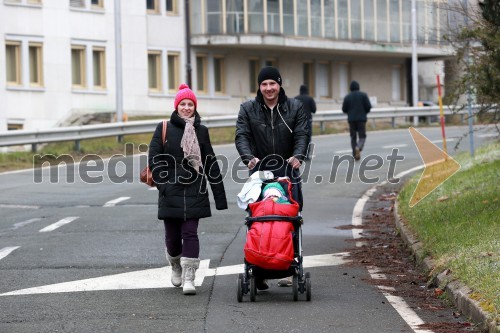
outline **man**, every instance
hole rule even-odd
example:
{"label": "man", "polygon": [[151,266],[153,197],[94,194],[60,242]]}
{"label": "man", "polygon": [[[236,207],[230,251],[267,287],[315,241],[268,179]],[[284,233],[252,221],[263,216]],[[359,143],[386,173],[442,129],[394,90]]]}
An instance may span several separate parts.
{"label": "man", "polygon": [[[366,139],[366,129],[367,113],[369,113],[372,107],[367,94],[360,91],[360,84],[356,81],[352,81],[350,85],[350,92],[344,99],[342,107],[342,111],[348,115],[348,119],[353,155],[355,160],[359,160],[361,157],[361,152],[364,146]],[[359,135],[359,141],[357,140]]]}
{"label": "man", "polygon": [[[309,129],[309,141],[311,141],[312,137],[312,114],[316,112],[316,104],[314,99],[308,94],[308,90],[307,86],[303,85],[301,85],[299,90],[299,94],[294,98],[300,100],[303,104],[303,109],[307,117]],[[309,146],[306,158],[308,160],[310,157],[310,155]]]}
{"label": "man", "polygon": [[[306,115],[303,109],[303,105],[300,101],[287,97],[283,88],[281,75],[276,68],[268,66],[262,68],[258,76],[259,89],[255,98],[241,104],[236,125],[235,144],[242,160],[251,171],[257,166],[259,170],[269,170],[274,171],[283,167],[289,172],[292,180],[297,186],[293,187],[297,189],[295,198],[302,208],[302,198],[300,188],[300,177],[298,171],[306,154],[309,141],[309,128]],[[261,290],[269,289],[265,280],[259,279],[256,287]]]}

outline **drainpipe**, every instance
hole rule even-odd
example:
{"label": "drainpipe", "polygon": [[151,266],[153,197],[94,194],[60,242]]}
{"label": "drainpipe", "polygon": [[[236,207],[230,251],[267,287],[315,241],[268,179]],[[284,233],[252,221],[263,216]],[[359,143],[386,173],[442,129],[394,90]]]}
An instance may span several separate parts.
{"label": "drainpipe", "polygon": [[191,89],[193,88],[192,85],[192,75],[191,58],[191,54],[190,31],[190,12],[189,10],[190,4],[189,0],[185,0],[185,19],[186,49],[186,82]]}
{"label": "drainpipe", "polygon": [[[416,14],[416,0],[411,0],[411,12],[412,34],[412,89],[412,96],[413,102],[412,100],[413,107],[417,107],[418,103],[418,73],[417,42],[417,37]],[[415,115],[414,120],[414,126],[418,126],[418,121],[419,117]]]}

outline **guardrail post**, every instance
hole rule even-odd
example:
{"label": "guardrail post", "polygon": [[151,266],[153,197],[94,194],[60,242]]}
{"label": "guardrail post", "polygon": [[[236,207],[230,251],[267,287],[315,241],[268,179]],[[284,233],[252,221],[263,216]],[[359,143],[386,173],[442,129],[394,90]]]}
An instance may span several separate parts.
{"label": "guardrail post", "polygon": [[320,133],[323,134],[324,134],[325,130],[325,126],[323,121],[321,121],[320,124]]}
{"label": "guardrail post", "polygon": [[31,151],[32,153],[36,153],[37,151],[37,145],[36,143],[32,143],[31,146]]}
{"label": "guardrail post", "polygon": [[75,140],[75,145],[74,147],[75,151],[80,152],[81,148],[81,144],[80,140]]}
{"label": "guardrail post", "polygon": [[391,124],[392,128],[396,128],[396,124],[395,117],[392,117],[391,120]]}
{"label": "guardrail post", "polygon": [[123,135],[118,135],[117,137],[117,141],[118,143],[122,143],[123,141]]}

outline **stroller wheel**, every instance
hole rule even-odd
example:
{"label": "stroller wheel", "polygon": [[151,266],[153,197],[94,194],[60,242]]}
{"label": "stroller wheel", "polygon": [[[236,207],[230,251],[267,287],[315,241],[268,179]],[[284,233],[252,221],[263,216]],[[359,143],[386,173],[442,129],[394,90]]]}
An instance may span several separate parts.
{"label": "stroller wheel", "polygon": [[242,302],[243,296],[243,275],[242,273],[238,275],[237,282],[237,298],[238,302]]}
{"label": "stroller wheel", "polygon": [[306,295],[306,299],[307,301],[311,301],[312,294],[311,293],[311,279],[310,274],[311,273],[307,272],[305,274]]}
{"label": "stroller wheel", "polygon": [[298,282],[298,275],[294,275],[293,278],[292,283],[293,301],[298,301],[298,287],[299,289]]}
{"label": "stroller wheel", "polygon": [[251,276],[250,281],[250,300],[251,302],[255,302],[256,298],[256,295],[257,291],[255,277],[253,276]]}

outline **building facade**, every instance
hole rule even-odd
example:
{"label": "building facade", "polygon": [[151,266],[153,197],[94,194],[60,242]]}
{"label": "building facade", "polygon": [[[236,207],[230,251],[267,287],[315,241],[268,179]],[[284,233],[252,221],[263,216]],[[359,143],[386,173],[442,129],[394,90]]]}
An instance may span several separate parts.
{"label": "building facade", "polygon": [[[198,97],[199,112],[204,115],[236,114],[242,101],[254,97],[257,90],[257,74],[262,66],[271,65],[278,67],[283,77],[283,87],[289,96],[297,95],[301,84],[306,84],[321,110],[339,109],[351,80],[357,80],[377,106],[408,105],[411,100],[411,0],[189,0],[147,0],[121,1],[120,29],[115,27],[115,0],[3,0],[0,4],[0,33],[3,45],[0,49],[0,131],[19,129],[40,129],[66,124],[87,114],[116,113],[116,38],[118,30],[121,36],[123,111],[128,116],[143,115],[168,116],[173,109],[173,101],[178,85],[183,82],[189,82]],[[442,37],[448,22],[443,0],[416,0],[417,8],[418,46],[417,50],[419,61],[443,59],[453,54]]]}

